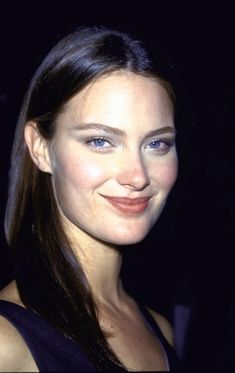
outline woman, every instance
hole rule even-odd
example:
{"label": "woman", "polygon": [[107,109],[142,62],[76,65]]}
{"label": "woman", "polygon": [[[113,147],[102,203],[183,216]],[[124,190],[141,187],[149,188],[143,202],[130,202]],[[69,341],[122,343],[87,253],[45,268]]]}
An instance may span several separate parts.
{"label": "woman", "polygon": [[172,329],[164,317],[138,304],[124,289],[120,276],[122,258],[119,248],[139,242],[146,236],[160,215],[177,175],[177,158],[175,142],[174,110],[173,106],[174,96],[170,85],[157,72],[157,68],[148,56],[142,45],[125,34],[101,28],[82,28],[64,38],[51,50],[38,69],[33,78],[23,104],[16,131],[12,154],[9,193],[5,223],[6,238],[14,254],[16,279],[1,291],[0,312],[0,371],[92,371],[108,369],[146,371],[175,369],[178,363],[171,346],[173,342]]}

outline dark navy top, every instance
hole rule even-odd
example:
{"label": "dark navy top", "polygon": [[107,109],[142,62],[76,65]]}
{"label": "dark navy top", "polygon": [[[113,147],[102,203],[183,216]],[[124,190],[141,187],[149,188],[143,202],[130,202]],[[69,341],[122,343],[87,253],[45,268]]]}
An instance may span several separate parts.
{"label": "dark navy top", "polygon": [[[77,343],[69,339],[59,332],[40,316],[33,311],[11,302],[0,300],[0,314],[4,317],[15,327],[22,337],[29,349],[40,372],[60,372],[64,371],[69,372],[82,372],[97,371],[96,367],[93,365],[82,351]],[[167,364],[170,371],[180,371],[180,363],[174,350],[162,334],[157,324],[149,311],[146,308],[139,306],[145,320],[156,335],[162,346],[165,354]],[[114,364],[114,370],[118,369],[116,364]],[[119,368],[120,372],[125,370]]]}

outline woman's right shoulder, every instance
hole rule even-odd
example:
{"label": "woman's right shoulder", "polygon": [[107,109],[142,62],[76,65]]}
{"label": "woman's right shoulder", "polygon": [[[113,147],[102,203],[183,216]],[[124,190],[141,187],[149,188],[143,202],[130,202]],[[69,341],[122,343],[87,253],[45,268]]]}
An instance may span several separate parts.
{"label": "woman's right shoulder", "polygon": [[24,346],[24,342],[20,339],[22,339],[18,332],[10,322],[2,316],[0,316],[0,372],[9,371],[23,371],[24,367],[24,361],[26,353],[26,349]]}
{"label": "woman's right shoulder", "polygon": [[[27,371],[39,371],[36,365],[28,348],[20,334],[17,330],[5,317],[0,315],[0,372]],[[15,296],[14,283],[5,288],[0,292],[0,299],[4,300],[11,301],[11,302],[16,300]]]}

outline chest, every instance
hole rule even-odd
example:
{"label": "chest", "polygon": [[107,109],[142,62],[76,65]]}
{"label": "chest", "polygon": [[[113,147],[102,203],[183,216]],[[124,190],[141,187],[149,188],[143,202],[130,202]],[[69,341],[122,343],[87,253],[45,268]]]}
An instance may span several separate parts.
{"label": "chest", "polygon": [[141,371],[168,371],[168,364],[166,355],[162,345],[157,336],[150,327],[148,323],[139,315],[130,316],[122,315],[117,315],[107,315],[102,319],[103,328],[105,329],[109,344],[116,355],[122,363],[128,370]]}

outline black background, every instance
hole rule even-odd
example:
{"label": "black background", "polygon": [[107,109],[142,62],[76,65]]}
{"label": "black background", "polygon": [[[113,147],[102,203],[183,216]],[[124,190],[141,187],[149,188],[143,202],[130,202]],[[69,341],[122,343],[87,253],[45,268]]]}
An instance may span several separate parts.
{"label": "black background", "polygon": [[180,77],[181,85],[179,91],[179,114],[177,118],[179,162],[179,178],[160,219],[144,243],[128,249],[124,254],[126,258],[123,275],[130,290],[143,301],[166,314],[172,320],[175,305],[182,304],[188,307],[191,313],[183,357],[192,372],[205,368],[212,369],[225,364],[227,333],[229,326],[229,315],[234,289],[234,182],[235,72],[235,57],[234,48],[235,24],[233,11],[225,5],[196,6],[191,3],[187,7],[168,2],[155,2],[151,3],[145,2],[141,5],[110,2],[109,6],[95,3],[81,6],[80,2],[48,3],[37,2],[29,7],[22,3],[1,5],[0,40],[0,124],[1,176],[0,191],[1,195],[0,216],[1,220],[0,285],[4,285],[12,277],[3,231],[3,219],[7,188],[7,176],[14,129],[23,96],[33,73],[52,45],[66,33],[81,25],[103,25],[133,32],[161,43],[168,52],[175,70]]}

